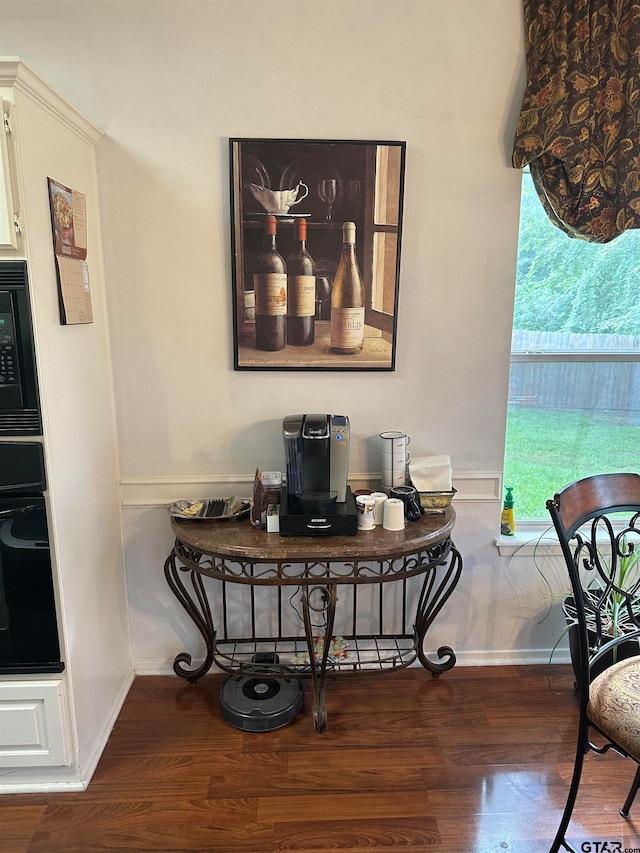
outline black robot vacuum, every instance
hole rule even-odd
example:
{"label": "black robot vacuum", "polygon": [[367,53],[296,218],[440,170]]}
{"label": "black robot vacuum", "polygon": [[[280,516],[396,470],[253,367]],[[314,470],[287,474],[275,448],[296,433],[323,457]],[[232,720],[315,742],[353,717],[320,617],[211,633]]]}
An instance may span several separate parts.
{"label": "black robot vacuum", "polygon": [[300,679],[292,678],[272,678],[267,673],[248,677],[237,675],[230,675],[223,683],[220,689],[220,705],[223,718],[234,727],[246,731],[257,732],[274,730],[287,724],[294,719],[303,707],[303,685]]}

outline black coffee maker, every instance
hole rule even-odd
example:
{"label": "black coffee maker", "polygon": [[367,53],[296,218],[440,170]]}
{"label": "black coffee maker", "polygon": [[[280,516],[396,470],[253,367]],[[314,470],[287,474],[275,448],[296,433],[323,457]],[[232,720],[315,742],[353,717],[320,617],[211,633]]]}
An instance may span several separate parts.
{"label": "black coffee maker", "polygon": [[286,481],[282,491],[280,513],[280,531],[282,535],[356,534],[357,530],[357,516],[354,498],[347,483],[349,458],[350,428],[348,417],[341,415],[319,414],[301,414],[284,417],[283,432],[286,466]]}

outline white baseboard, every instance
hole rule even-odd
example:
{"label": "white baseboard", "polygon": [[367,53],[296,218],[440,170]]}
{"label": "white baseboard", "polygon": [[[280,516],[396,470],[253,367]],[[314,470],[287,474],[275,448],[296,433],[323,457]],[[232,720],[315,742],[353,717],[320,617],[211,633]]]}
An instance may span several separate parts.
{"label": "white baseboard", "polygon": [[79,792],[85,791],[87,786],[81,782],[76,780],[70,781],[37,781],[19,782],[14,784],[4,782],[0,783],[0,795],[11,794],[47,794],[56,793]]}
{"label": "white baseboard", "polygon": [[[463,651],[456,653],[456,666],[466,667],[475,666],[518,666],[548,664],[552,653],[552,649],[531,649],[527,650],[518,649],[514,650]],[[563,664],[570,663],[569,651],[557,649],[553,654],[552,664]]]}
{"label": "white baseboard", "polygon": [[[147,676],[174,675],[173,664],[173,660],[152,659],[142,660],[134,661],[134,666],[135,676]],[[192,661],[192,666],[198,666],[203,661]],[[215,670],[214,666],[211,670]]]}

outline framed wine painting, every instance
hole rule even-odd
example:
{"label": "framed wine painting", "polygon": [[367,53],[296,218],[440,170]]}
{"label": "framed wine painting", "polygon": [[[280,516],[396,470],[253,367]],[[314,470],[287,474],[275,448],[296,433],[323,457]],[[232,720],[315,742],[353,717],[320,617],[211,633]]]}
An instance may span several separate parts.
{"label": "framed wine painting", "polygon": [[234,366],[236,370],[348,370],[391,371],[395,369],[396,338],[406,142],[393,141],[293,140],[232,138],[230,144],[233,272]]}

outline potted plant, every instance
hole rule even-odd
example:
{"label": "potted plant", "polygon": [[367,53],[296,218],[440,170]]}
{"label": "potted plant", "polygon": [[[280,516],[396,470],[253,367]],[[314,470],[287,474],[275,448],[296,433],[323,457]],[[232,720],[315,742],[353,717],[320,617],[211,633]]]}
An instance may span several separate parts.
{"label": "potted plant", "polygon": [[[598,551],[598,558],[604,570],[603,574],[611,579],[617,589],[613,588],[598,574],[584,592],[590,650],[594,651],[598,645],[603,645],[611,639],[621,636],[638,628],[629,617],[625,596],[620,590],[633,593],[638,586],[640,578],[640,549],[628,546],[623,536],[621,549],[624,556],[619,557],[615,569],[615,577],[607,557]],[[592,665],[591,680],[615,662],[640,654],[639,640],[635,639],[626,643],[622,643]],[[567,623],[571,659],[574,671],[577,675],[578,657],[579,652],[575,604],[572,594],[563,599],[562,607]],[[631,608],[635,618],[640,619],[640,596],[634,596]],[[598,637],[597,612],[601,621],[600,641]]]}
{"label": "potted plant", "polygon": [[[601,646],[612,639],[637,628],[629,619],[626,608],[624,595],[606,586],[602,577],[596,571],[596,576],[585,590],[590,649],[594,650],[598,643],[595,610],[599,609],[602,615]],[[627,556],[619,557],[616,568],[616,577],[611,579],[619,589],[632,592],[638,587],[638,594],[632,609],[636,617],[640,620],[640,547],[630,547],[623,538],[620,549]],[[570,655],[573,668],[577,675],[579,647],[575,603],[571,593],[563,596],[561,605],[567,623],[549,654],[549,667],[557,648],[568,633]],[[636,639],[623,643],[594,663],[591,672],[591,680],[614,663],[640,653],[640,642]],[[550,582],[538,562],[539,550],[543,542],[554,541],[547,536],[554,528],[549,527],[534,541],[533,558],[536,569],[548,587],[551,599],[555,598]],[[609,558],[599,551],[598,556],[604,575],[611,577],[611,568]],[[510,559],[523,548],[532,543],[528,542],[517,547]],[[544,618],[551,613],[551,604]]]}

